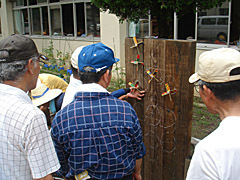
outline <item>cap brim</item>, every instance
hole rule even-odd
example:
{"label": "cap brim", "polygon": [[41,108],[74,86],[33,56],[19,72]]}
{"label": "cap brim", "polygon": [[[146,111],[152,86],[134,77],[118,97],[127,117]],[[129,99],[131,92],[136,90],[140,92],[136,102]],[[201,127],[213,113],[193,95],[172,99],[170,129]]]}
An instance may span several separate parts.
{"label": "cap brim", "polygon": [[189,77],[189,82],[192,83],[194,83],[200,79],[197,72],[193,74]]}
{"label": "cap brim", "polygon": [[52,100],[58,96],[62,93],[62,90],[60,89],[49,89],[49,91],[43,96],[39,98],[36,98],[32,99],[32,102],[35,106],[39,106],[48,102]]}
{"label": "cap brim", "polygon": [[119,62],[121,60],[119,58],[115,58],[115,63]]}

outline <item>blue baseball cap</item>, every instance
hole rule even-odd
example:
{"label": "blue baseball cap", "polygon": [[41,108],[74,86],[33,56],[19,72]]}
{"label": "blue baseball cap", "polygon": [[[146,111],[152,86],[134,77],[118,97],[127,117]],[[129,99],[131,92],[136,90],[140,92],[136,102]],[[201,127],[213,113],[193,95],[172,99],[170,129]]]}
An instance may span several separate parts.
{"label": "blue baseball cap", "polygon": [[86,46],[83,48],[78,56],[78,65],[79,71],[84,72],[86,72],[86,70],[84,70],[84,67],[88,66],[89,67],[87,71],[90,72],[99,72],[111,66],[115,63],[119,61],[119,59],[118,58],[114,58],[114,54],[112,50],[112,49],[101,43],[95,43],[97,44],[93,44]]}

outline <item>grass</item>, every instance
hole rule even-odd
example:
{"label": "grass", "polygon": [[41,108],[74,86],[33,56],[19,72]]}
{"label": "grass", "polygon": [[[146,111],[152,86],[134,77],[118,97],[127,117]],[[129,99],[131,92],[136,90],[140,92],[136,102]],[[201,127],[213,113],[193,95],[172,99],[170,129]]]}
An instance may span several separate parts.
{"label": "grass", "polygon": [[192,126],[192,136],[198,138],[198,139],[202,139],[212,132],[212,131],[216,129],[221,121],[218,115],[216,115],[209,113],[206,107],[203,103],[201,99],[201,98],[195,96],[194,99],[193,109]]}

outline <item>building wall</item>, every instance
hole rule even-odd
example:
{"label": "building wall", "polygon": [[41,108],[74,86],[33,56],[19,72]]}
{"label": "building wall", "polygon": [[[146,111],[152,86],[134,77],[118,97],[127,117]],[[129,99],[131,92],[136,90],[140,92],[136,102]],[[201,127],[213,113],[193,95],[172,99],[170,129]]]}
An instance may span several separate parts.
{"label": "building wall", "polygon": [[1,39],[6,37],[12,34],[13,32],[14,34],[13,23],[12,6],[12,2],[11,2],[4,0],[2,1],[1,2],[1,10],[0,8],[1,22],[2,32],[2,36],[0,37]]}
{"label": "building wall", "polygon": [[[85,46],[94,43],[101,42],[107,45],[112,48],[115,52],[115,56],[121,59],[120,64],[123,68],[125,65],[125,57],[124,42],[127,35],[127,31],[126,22],[120,24],[118,18],[114,15],[110,14],[106,12],[107,13],[100,13],[101,33],[101,36],[99,40],[94,40],[90,41],[86,40],[80,40],[76,38],[66,37],[52,37],[34,36],[30,36],[36,44],[39,52],[43,52],[43,48],[48,48],[52,40],[54,49],[56,49],[64,53],[67,52],[72,53],[77,47],[81,46]],[[2,7],[0,10],[2,26],[2,36],[0,36],[0,39],[5,38],[14,33],[13,16],[12,6],[13,6],[12,2],[6,0],[2,0]]]}

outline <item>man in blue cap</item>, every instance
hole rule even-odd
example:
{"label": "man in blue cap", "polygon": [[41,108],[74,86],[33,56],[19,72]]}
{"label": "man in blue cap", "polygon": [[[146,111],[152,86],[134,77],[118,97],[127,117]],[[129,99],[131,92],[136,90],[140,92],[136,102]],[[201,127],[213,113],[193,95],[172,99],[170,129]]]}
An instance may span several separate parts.
{"label": "man in blue cap", "polygon": [[57,173],[67,178],[75,176],[77,180],[80,174],[85,171],[89,174],[92,180],[98,179],[141,180],[141,167],[142,159],[146,152],[142,139],[141,128],[136,113],[130,104],[114,97],[106,90],[111,80],[111,73],[112,65],[120,60],[114,57],[113,51],[108,47],[101,43],[97,43],[84,47],[78,57],[79,76],[83,84],[80,90],[75,96],[75,100],[66,106],[60,111],[56,115],[52,123],[52,136],[61,166],[60,170]]}
{"label": "man in blue cap", "polygon": [[[79,91],[79,86],[82,86],[82,83],[79,76],[78,71],[78,56],[84,46],[80,46],[74,51],[71,57],[71,66],[72,74],[70,77],[70,81],[66,90],[65,93],[63,100],[61,109],[62,109],[68,104],[74,100],[75,93]],[[131,88],[123,88],[125,89],[121,89],[111,92],[111,95],[120,99],[135,98],[139,100],[141,100],[144,96],[145,91],[139,91],[137,90],[131,91]]]}

